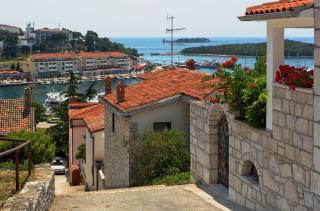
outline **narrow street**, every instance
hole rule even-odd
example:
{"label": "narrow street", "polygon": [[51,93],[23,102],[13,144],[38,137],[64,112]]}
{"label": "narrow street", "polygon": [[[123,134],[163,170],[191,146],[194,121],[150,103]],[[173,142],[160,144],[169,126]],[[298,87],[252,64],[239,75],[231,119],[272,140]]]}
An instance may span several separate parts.
{"label": "narrow street", "polygon": [[[182,210],[186,211],[201,210],[205,211],[212,210],[247,210],[234,204],[226,199],[227,194],[222,188],[210,189],[214,192],[207,191],[205,188],[201,189],[193,184],[177,186],[151,186],[131,188],[117,189],[94,192],[84,192],[84,186],[71,187],[67,184],[64,176],[59,174],[56,178],[56,195],[50,210],[52,211],[69,210],[81,210],[85,211],[89,210],[104,210],[121,211],[128,210],[132,211],[149,210],[155,211],[162,210],[173,210],[171,211]],[[210,193],[209,196],[206,192]]]}

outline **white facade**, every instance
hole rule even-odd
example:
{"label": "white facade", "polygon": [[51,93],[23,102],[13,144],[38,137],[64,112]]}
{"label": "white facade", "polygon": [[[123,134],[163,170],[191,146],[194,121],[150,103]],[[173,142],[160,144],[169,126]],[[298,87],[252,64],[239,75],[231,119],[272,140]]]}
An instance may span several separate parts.
{"label": "white facade", "polygon": [[104,144],[105,146],[104,137],[104,131],[102,131],[91,134],[87,128],[86,130],[86,167],[85,165],[86,171],[86,181],[88,188],[92,190],[92,189],[96,190],[103,189],[100,184],[99,186],[97,181],[99,181],[98,176],[99,178],[99,172],[98,174],[99,169],[97,168],[96,161],[101,161],[103,162],[105,157],[105,153]]}

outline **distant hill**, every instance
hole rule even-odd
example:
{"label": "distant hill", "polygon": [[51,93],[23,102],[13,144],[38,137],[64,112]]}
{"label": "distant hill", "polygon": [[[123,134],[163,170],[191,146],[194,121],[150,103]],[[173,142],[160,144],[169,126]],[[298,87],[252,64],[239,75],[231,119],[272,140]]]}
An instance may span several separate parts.
{"label": "distant hill", "polygon": [[[255,43],[235,44],[231,44],[212,46],[206,46],[187,48],[181,51],[182,54],[211,54],[226,55],[249,56],[260,56],[266,54],[266,42],[262,43]],[[285,57],[292,56],[297,57],[295,56],[299,55],[299,57],[313,57],[314,46],[313,44],[296,41],[290,40],[285,40]]]}
{"label": "distant hill", "polygon": [[[180,38],[176,40],[175,39],[174,43],[209,43],[210,41],[210,39],[204,38]],[[167,40],[163,40],[163,42],[171,42]]]}

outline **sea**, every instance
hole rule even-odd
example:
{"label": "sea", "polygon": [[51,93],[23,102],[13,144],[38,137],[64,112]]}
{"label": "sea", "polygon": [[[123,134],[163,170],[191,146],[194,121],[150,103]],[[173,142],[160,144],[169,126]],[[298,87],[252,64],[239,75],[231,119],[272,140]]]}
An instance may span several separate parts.
{"label": "sea", "polygon": [[[139,53],[143,55],[144,60],[165,65],[170,63],[170,56],[164,56],[160,55],[154,56],[150,54],[154,53],[170,52],[170,43],[163,43],[163,39],[169,39],[165,37],[126,37],[128,38],[120,37],[111,38],[112,41],[124,44],[125,47],[136,48]],[[209,46],[227,44],[255,43],[266,42],[266,38],[260,37],[243,37],[239,38],[233,37],[209,37],[211,42],[207,43],[197,43],[175,44],[174,47],[174,52],[178,52],[185,48],[203,46]],[[33,100],[39,103],[43,104],[46,98],[46,94],[51,91],[55,91],[59,92],[66,91],[68,85],[62,84],[52,84],[48,85],[40,84],[35,84],[33,87]],[[193,56],[175,55],[173,58],[174,62],[183,62],[190,58],[191,58],[198,62],[206,61],[215,61],[220,63],[228,60],[231,56]],[[0,99],[7,99],[22,98],[24,86],[5,86],[0,88]],[[313,58],[307,58],[291,57],[285,59],[285,63],[291,65],[302,67],[302,66],[309,67],[314,67]],[[238,62],[244,66],[253,67],[256,60],[254,57],[238,57]],[[313,37],[288,37],[288,39],[310,43],[313,43]],[[126,85],[130,85],[136,83],[136,79],[118,79],[114,81],[114,85],[120,80]],[[83,92],[90,86],[90,82],[78,84],[79,91]],[[96,81],[94,87],[99,92],[103,90],[103,81]],[[201,69],[199,70],[211,74],[216,70],[212,69]]]}

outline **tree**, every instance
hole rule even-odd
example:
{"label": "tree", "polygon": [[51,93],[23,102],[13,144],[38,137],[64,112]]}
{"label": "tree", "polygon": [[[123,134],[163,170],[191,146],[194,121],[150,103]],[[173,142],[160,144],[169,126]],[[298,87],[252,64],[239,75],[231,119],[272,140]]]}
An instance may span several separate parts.
{"label": "tree", "polygon": [[73,72],[71,70],[69,73],[70,77],[68,83],[68,88],[66,92],[63,92],[67,99],[63,102],[57,106],[53,108],[53,114],[60,119],[59,123],[49,129],[49,134],[51,134],[55,143],[57,147],[57,154],[61,156],[63,156],[67,155],[68,151],[69,128],[68,105],[70,101],[71,97],[75,97],[80,101],[84,102],[88,100],[93,98],[93,96],[95,96],[97,92],[97,91],[93,89],[95,81],[90,86],[85,92],[86,93],[79,93],[78,91],[77,84],[77,80]]}
{"label": "tree", "polygon": [[[13,138],[27,140],[31,141],[32,147],[32,158],[33,164],[47,163],[51,163],[55,155],[56,148],[53,142],[51,137],[48,135],[42,130],[34,132],[19,131],[21,132],[15,132],[8,135],[9,138]],[[24,151],[23,158],[27,160],[27,151]]]}
{"label": "tree", "polygon": [[87,31],[86,35],[85,36],[85,40],[86,50],[90,52],[96,51],[97,49],[96,43],[97,43],[98,38],[98,34],[95,32],[91,31]]}
{"label": "tree", "polygon": [[12,63],[10,69],[13,70],[17,69],[15,68],[17,67],[13,64]]}
{"label": "tree", "polygon": [[36,102],[32,102],[31,106],[32,104],[32,106],[35,110],[35,122],[38,123],[43,121],[46,120],[46,109],[40,104]]}
{"label": "tree", "polygon": [[149,184],[157,178],[160,178],[167,175],[172,175],[183,172],[188,172],[190,167],[190,155],[188,150],[185,144],[184,133],[180,131],[176,130],[170,130],[166,129],[159,132],[151,131],[147,131],[139,135],[137,140],[134,145],[130,146],[131,153],[133,154],[133,163],[134,161],[133,169],[138,185]]}
{"label": "tree", "polygon": [[3,46],[3,51],[2,56],[8,59],[9,58],[15,58],[17,55],[18,49],[17,45],[18,43],[18,39],[17,34],[9,33],[5,36]]}
{"label": "tree", "polygon": [[76,154],[76,159],[78,160],[82,159],[85,160],[86,158],[86,146],[85,144],[81,144],[78,148],[78,150]]}
{"label": "tree", "polygon": [[21,45],[20,53],[23,55],[29,55],[30,53],[30,47],[25,45],[23,45],[22,47]]}

